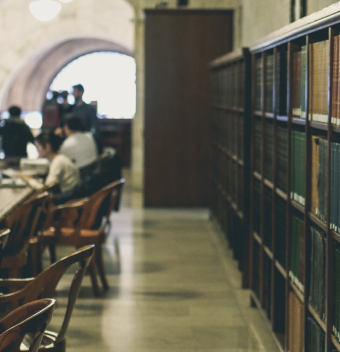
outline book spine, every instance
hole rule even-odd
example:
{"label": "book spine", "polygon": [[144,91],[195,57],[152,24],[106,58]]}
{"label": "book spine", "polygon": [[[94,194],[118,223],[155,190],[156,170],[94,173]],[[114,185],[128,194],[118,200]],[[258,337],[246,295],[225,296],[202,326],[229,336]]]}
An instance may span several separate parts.
{"label": "book spine", "polygon": [[301,105],[301,118],[305,118],[306,116],[305,95],[306,97],[306,78],[307,58],[307,50],[306,46],[302,46],[301,49]]}

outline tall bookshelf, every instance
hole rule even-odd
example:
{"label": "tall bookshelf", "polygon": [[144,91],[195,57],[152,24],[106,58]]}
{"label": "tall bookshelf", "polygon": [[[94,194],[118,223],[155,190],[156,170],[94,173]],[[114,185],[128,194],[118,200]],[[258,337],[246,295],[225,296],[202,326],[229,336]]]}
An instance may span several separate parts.
{"label": "tall bookshelf", "polygon": [[210,154],[211,160],[210,185],[210,205],[211,213],[226,237],[242,272],[242,287],[249,287],[249,207],[250,141],[250,75],[251,63],[248,49],[242,48],[217,59],[210,64],[213,90],[211,132]]}
{"label": "tall bookshelf", "polygon": [[251,292],[251,304],[259,308],[268,323],[281,350],[293,352],[298,351],[340,351],[340,165],[340,2],[294,23],[262,40],[260,44],[250,48],[252,64],[250,199],[249,281]]}

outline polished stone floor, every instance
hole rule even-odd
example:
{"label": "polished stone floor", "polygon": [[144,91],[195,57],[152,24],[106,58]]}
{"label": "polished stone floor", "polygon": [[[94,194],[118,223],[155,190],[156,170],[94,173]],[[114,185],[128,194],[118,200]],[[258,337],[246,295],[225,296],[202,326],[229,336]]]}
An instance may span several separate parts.
{"label": "polished stone floor", "polygon": [[[85,277],[67,334],[67,352],[91,352],[95,351],[122,352],[198,352],[202,351],[219,352],[256,352],[261,351],[274,352],[279,351],[268,329],[257,310],[249,307],[249,291],[240,289],[240,275],[223,239],[219,235],[213,223],[208,220],[208,213],[207,209],[191,210],[141,209],[139,195],[132,192],[127,183],[124,193],[123,203],[120,212],[112,215],[112,225],[105,250],[105,262],[110,288],[102,298],[93,298],[89,277]],[[55,328],[61,321],[67,299],[67,288],[73,275],[69,271],[60,282],[57,299],[58,303],[51,326]],[[71,248],[61,248],[58,253],[59,257],[70,252]]]}

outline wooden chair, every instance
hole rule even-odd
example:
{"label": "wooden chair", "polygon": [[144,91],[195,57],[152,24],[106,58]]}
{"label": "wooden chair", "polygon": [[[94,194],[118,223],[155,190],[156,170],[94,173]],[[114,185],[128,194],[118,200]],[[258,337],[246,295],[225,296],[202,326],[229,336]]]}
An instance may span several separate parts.
{"label": "wooden chair", "polygon": [[25,202],[19,206],[7,216],[4,222],[4,227],[10,229],[10,235],[8,236],[8,240],[4,249],[4,255],[0,267],[8,270],[8,277],[21,277],[21,270],[27,263],[29,241],[36,232],[42,206],[48,196],[48,192],[43,192]]}
{"label": "wooden chair", "polygon": [[31,334],[30,342],[27,349],[30,352],[37,352],[39,348],[45,330],[51,319],[56,301],[53,299],[43,299],[28,303],[18,308],[13,311],[0,321],[0,351],[6,352],[13,351],[19,351],[26,334]]}
{"label": "wooden chair", "polygon": [[4,249],[7,243],[9,235],[10,235],[10,230],[8,229],[3,229],[5,230],[0,230],[0,267],[1,265],[2,260],[4,253]]}
{"label": "wooden chair", "polygon": [[[105,242],[105,230],[108,223],[110,214],[118,199],[125,180],[123,179],[112,183],[93,194],[91,197],[56,207],[49,212],[49,219],[50,229],[42,232],[41,237],[42,242],[48,245],[50,250],[51,259],[55,261],[56,255],[56,245],[69,245],[78,248],[85,245],[92,244],[96,245],[95,254],[90,264],[89,269],[94,293],[97,297],[101,294],[97,279],[97,269],[104,289],[108,289],[108,284],[105,275],[102,253],[102,246]],[[101,209],[102,204],[109,195],[110,198],[105,213],[104,219],[99,228],[94,228],[97,218],[98,213]]]}
{"label": "wooden chair", "polygon": [[55,263],[46,269],[35,278],[29,279],[0,279],[0,287],[15,287],[20,290],[10,294],[0,295],[0,306],[3,310],[8,304],[25,304],[33,301],[39,298],[53,297],[57,285],[63,275],[72,264],[79,263],[79,268],[73,278],[69,293],[69,298],[63,323],[58,333],[50,331],[45,331],[42,341],[42,345],[39,350],[43,351],[64,352],[66,349],[66,341],[65,336],[70,320],[76,299],[78,295],[84,275],[94,253],[94,245],[90,245],[79,249]]}

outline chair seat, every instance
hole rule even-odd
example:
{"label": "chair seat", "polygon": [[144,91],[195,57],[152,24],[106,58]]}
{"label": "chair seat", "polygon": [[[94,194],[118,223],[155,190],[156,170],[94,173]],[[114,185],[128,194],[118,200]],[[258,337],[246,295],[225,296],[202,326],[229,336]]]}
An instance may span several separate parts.
{"label": "chair seat", "polygon": [[[62,228],[58,230],[61,231],[57,234],[54,228],[50,228],[41,232],[41,236],[49,243],[50,242],[58,241],[58,244],[65,245],[75,245],[75,237],[74,239],[75,234],[74,229],[70,228]],[[103,244],[105,241],[105,235],[102,231],[96,230],[86,229],[80,230],[80,236],[79,240],[81,245],[92,244]]]}

